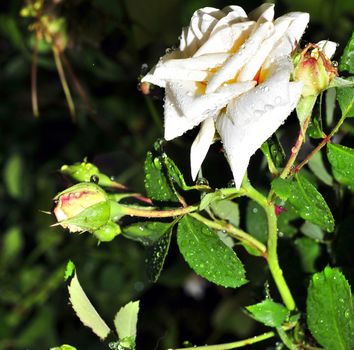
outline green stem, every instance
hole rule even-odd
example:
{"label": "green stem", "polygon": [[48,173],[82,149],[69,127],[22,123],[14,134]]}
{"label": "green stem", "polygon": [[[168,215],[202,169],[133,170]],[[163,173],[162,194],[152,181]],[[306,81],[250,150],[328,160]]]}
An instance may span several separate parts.
{"label": "green stem", "polygon": [[265,211],[267,217],[268,227],[268,239],[267,243],[268,261],[269,268],[277,287],[280,294],[284,303],[289,310],[294,310],[296,307],[296,305],[289,288],[284,278],[283,273],[280,267],[277,252],[277,219],[275,213],[275,208],[273,203],[268,201],[262,194],[252,187],[247,178],[243,182],[242,186],[246,191],[246,196],[252,199],[262,206]]}
{"label": "green stem", "polygon": [[163,131],[162,122],[161,124],[161,119],[150,97],[148,96],[144,96],[145,101],[151,116],[156,125],[160,131]]}
{"label": "green stem", "polygon": [[320,144],[318,144],[304,160],[292,171],[295,172],[299,172],[302,167],[308,163],[310,159],[328,143],[333,136],[339,129],[345,120],[346,119],[346,115],[342,115],[340,119],[329,135],[322,140]]}
{"label": "green stem", "polygon": [[302,146],[308,126],[309,122],[311,118],[310,114],[306,119],[305,121],[302,129],[300,129],[298,137],[294,146],[291,150],[291,154],[286,165],[285,166],[281,174],[280,175],[281,178],[285,179],[289,174],[295,161]]}
{"label": "green stem", "polygon": [[298,350],[298,348],[291,340],[288,336],[285,331],[282,327],[277,327],[276,329],[279,336],[282,341],[289,350]]}
{"label": "green stem", "polygon": [[53,45],[52,49],[56,66],[65,96],[67,101],[70,114],[74,119],[75,113],[75,107],[70,91],[65,75],[60,56],[60,53],[58,49]]}
{"label": "green stem", "polygon": [[35,37],[35,42],[32,55],[31,79],[31,97],[32,107],[33,113],[35,117],[39,117],[38,97],[37,88],[37,74],[38,54],[38,39],[36,34]]}
{"label": "green stem", "polygon": [[159,218],[174,217],[184,215],[198,210],[199,206],[197,205],[193,206],[189,206],[181,208],[162,210],[158,210],[153,207],[143,207],[127,205],[115,203],[111,209],[112,211],[116,211],[121,214],[140,217],[151,218]]}
{"label": "green stem", "polygon": [[168,350],[226,350],[238,348],[254,344],[273,337],[275,336],[275,332],[271,331],[250,338],[234,342],[221,344],[213,345],[197,346],[185,348],[171,349]]}
{"label": "green stem", "polygon": [[199,221],[211,228],[222,231],[226,231],[229,235],[239,240],[252,248],[256,249],[263,257],[267,258],[267,250],[264,244],[259,241],[253,237],[249,234],[234,226],[230,224],[216,222],[208,219],[201,215],[196,213],[189,214]]}

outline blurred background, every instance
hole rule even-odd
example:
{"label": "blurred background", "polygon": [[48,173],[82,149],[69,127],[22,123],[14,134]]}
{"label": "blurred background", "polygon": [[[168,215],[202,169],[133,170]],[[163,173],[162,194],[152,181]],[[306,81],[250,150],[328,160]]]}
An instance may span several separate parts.
{"label": "blurred background", "polygon": [[[81,324],[70,307],[63,272],[68,259],[74,260],[82,286],[104,319],[111,325],[115,312],[129,300],[141,299],[137,349],[161,349],[181,345],[185,341],[200,344],[232,341],[257,334],[264,329],[245,315],[240,307],[261,300],[268,275],[261,260],[239,252],[248,273],[249,284],[237,290],[226,289],[212,285],[193,274],[181,257],[173,240],[164,271],[156,284],[150,284],[145,273],[145,248],[120,236],[110,243],[97,246],[97,240],[87,234],[72,235],[60,228],[51,228],[54,218],[41,212],[51,210],[53,196],[69,184],[57,173],[62,165],[81,161],[86,157],[108,174],[136,191],[143,191],[143,164],[146,153],[163,133],[163,91],[156,88],[146,97],[138,89],[139,76],[153,66],[166,49],[176,45],[183,25],[187,25],[194,10],[206,6],[223,7],[233,3],[219,0],[54,0],[44,2],[50,14],[63,19],[61,25],[66,28],[64,69],[76,111],[74,120],[70,115],[57,69],[50,47],[38,44],[37,64],[33,65],[35,43],[32,18],[19,16],[24,1],[12,0],[0,2],[0,202],[0,349],[45,349],[65,343],[84,349],[108,349],[107,343],[103,343]],[[353,2],[349,0],[276,0],[276,17],[290,11],[305,11],[311,14],[311,22],[303,41],[315,42],[324,38],[340,43],[335,59],[339,59],[345,44],[351,33],[354,14]],[[225,186],[232,177],[218,145],[212,147],[204,173],[213,187]],[[188,152],[196,130],[165,146],[168,153],[181,168],[190,183]],[[37,66],[37,89],[39,117],[34,117],[31,105],[31,72]],[[240,0],[236,3],[249,12],[263,2],[253,0]],[[308,283],[294,278],[291,282],[300,293]],[[263,349],[276,347],[274,339],[253,348]],[[296,119],[291,117],[289,123],[296,129]]]}

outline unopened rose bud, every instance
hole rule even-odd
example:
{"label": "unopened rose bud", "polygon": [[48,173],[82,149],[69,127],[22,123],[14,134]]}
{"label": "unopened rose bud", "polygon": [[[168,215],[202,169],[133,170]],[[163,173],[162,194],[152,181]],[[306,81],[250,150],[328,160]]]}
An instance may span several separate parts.
{"label": "unopened rose bud", "polygon": [[110,201],[105,191],[97,185],[93,183],[79,183],[58,194],[54,199],[57,203],[54,211],[58,224],[72,232],[82,232],[87,231],[93,233],[101,241],[108,241],[113,239],[116,235],[120,233],[120,229],[118,225],[114,224],[111,220],[111,206]]}
{"label": "unopened rose bud", "polygon": [[[302,97],[312,96],[316,96],[329,87],[329,84],[334,77],[338,75],[337,70],[332,64],[330,58],[326,54],[325,45],[320,45],[310,44],[295,58],[294,81],[302,81],[304,84],[302,92]],[[328,42],[331,47],[335,43]]]}

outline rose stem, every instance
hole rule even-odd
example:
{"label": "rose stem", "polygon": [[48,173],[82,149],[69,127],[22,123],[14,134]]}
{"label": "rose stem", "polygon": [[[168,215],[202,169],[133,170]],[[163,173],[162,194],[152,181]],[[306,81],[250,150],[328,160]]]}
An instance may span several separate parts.
{"label": "rose stem", "polygon": [[267,201],[267,199],[252,186],[245,176],[242,186],[246,191],[246,196],[252,199],[262,206],[265,212],[267,217],[268,227],[268,239],[267,244],[268,258],[268,262],[269,268],[283,301],[287,308],[291,311],[295,309],[296,305],[289,288],[284,278],[283,273],[280,267],[277,252],[277,221],[274,204],[271,202]]}
{"label": "rose stem", "polygon": [[37,73],[38,53],[38,42],[37,33],[35,36],[35,41],[33,49],[32,58],[31,79],[31,92],[32,110],[35,117],[39,117],[38,99],[37,88]]}
{"label": "rose stem", "polygon": [[347,116],[345,115],[346,114],[342,115],[340,119],[329,135],[324,138],[321,142],[322,143],[318,144],[304,160],[291,171],[295,173],[299,172],[302,167],[308,163],[311,158],[327,144],[343,123]]}
{"label": "rose stem", "polygon": [[54,44],[52,48],[52,49],[56,66],[59,76],[64,92],[67,101],[70,114],[73,119],[75,116],[75,107],[70,91],[65,75],[60,56],[60,53],[58,49]]}
{"label": "rose stem", "polygon": [[[254,344],[273,337],[277,334],[276,333],[272,331],[270,331],[253,337],[241,340],[234,342],[214,345],[196,346],[186,348],[170,349],[167,350],[228,350],[243,347],[245,346]],[[285,330],[293,329],[293,325],[289,326],[285,326],[281,329]]]}
{"label": "rose stem", "polygon": [[211,228],[222,231],[226,231],[229,235],[237,239],[251,247],[255,249],[266,259],[268,258],[267,251],[265,245],[253,237],[249,234],[238,228],[230,224],[224,224],[210,220],[197,213],[189,214],[199,221]]}

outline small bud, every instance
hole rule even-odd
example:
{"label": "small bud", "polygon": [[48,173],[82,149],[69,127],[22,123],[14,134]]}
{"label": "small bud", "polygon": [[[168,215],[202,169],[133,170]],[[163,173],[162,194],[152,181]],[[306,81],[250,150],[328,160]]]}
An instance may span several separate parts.
{"label": "small bud", "polygon": [[92,233],[106,225],[111,221],[110,216],[110,202],[106,193],[97,185],[93,183],[79,183],[58,194],[54,199],[57,203],[54,212],[59,225],[60,225],[64,228],[68,228],[70,232],[82,232],[87,231]]}
{"label": "small bud", "polygon": [[81,182],[96,182],[91,180],[95,177],[98,179],[98,183],[103,186],[109,186],[112,182],[108,176],[100,172],[100,171],[94,164],[84,161],[80,163],[76,163],[72,165],[63,165],[59,171],[63,174],[69,176],[75,180]]}
{"label": "small bud", "polygon": [[312,96],[316,96],[324,90],[328,88],[329,84],[334,77],[338,75],[337,70],[333,65],[330,59],[325,54],[323,49],[319,45],[309,44],[294,60],[295,67],[294,72],[294,81],[302,81],[304,84],[302,92],[302,97]]}

